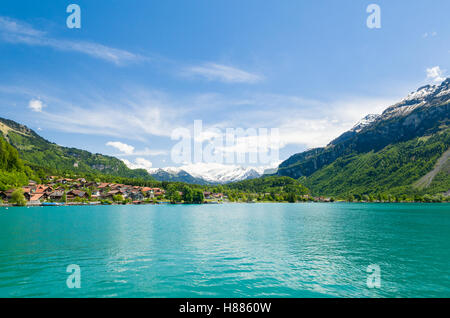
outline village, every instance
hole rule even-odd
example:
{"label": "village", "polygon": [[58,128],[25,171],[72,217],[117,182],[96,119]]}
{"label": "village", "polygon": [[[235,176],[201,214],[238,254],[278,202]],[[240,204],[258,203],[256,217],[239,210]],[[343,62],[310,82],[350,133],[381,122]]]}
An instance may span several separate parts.
{"label": "village", "polygon": [[[25,201],[23,205],[32,206],[71,205],[130,204],[155,204],[182,203],[180,202],[171,202],[170,198],[166,197],[166,191],[161,188],[157,188],[102,182],[92,182],[82,178],[73,179],[50,176],[45,184],[38,184],[34,181],[30,180],[28,185],[19,188]],[[0,204],[5,205],[22,204],[17,204],[14,194],[18,189],[13,188],[5,191],[0,191]],[[225,196],[221,193],[203,192],[204,199],[203,203],[222,203]],[[182,192],[178,192],[180,198],[183,194]]]}

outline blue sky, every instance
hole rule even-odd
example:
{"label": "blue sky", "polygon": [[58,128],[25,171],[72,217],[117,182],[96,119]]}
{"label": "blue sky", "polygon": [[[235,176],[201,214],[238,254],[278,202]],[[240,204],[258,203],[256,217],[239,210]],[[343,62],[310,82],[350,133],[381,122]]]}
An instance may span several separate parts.
{"label": "blue sky", "polygon": [[[117,156],[139,166],[153,167],[174,166],[169,153],[176,142],[170,138],[173,130],[179,127],[192,127],[194,120],[201,119],[205,127],[279,128],[281,140],[280,159],[311,147],[322,146],[353,125],[366,114],[379,112],[425,83],[435,84],[450,72],[450,23],[448,17],[450,2],[445,0],[422,1],[330,1],[250,1],[219,0],[189,1],[26,1],[2,1],[0,9],[0,115],[27,125],[49,140],[59,144]],[[81,29],[69,29],[66,25],[66,8],[72,2],[81,7]],[[366,8],[373,2],[381,7],[381,29],[368,29]]]}

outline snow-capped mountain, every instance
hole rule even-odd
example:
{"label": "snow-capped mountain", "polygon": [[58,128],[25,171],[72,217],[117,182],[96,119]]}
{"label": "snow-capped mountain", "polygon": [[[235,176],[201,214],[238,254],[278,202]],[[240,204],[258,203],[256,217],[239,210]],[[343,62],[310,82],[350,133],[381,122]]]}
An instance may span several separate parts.
{"label": "snow-capped mountain", "polygon": [[180,181],[192,183],[206,183],[213,184],[217,183],[221,184],[238,181],[256,178],[261,176],[271,168],[276,166],[264,167],[245,167],[238,165],[229,165],[214,163],[195,163],[177,167],[171,167],[150,169],[149,173],[157,179],[164,181]]}
{"label": "snow-capped mountain", "polygon": [[389,107],[379,115],[368,115],[351,129],[329,143],[326,147],[313,149],[302,153],[295,154],[280,164],[277,174],[297,178],[310,175],[341,158],[345,158],[350,155],[363,154],[371,151],[376,152],[387,146],[407,141],[422,136],[431,136],[446,127],[450,126],[450,77],[438,85],[427,85],[419,88],[397,103]]}
{"label": "snow-capped mountain", "polygon": [[381,116],[378,114],[369,114],[359,121],[351,130],[351,131],[358,132],[360,131],[371,124],[379,118]]}
{"label": "snow-capped mountain", "polygon": [[405,116],[409,114],[418,108],[423,107],[428,107],[434,105],[440,101],[448,99],[450,95],[450,78],[448,78],[439,85],[426,85],[421,87],[416,91],[411,93],[405,98],[398,103],[388,108],[383,112],[381,116],[383,120],[386,119],[399,116]]}

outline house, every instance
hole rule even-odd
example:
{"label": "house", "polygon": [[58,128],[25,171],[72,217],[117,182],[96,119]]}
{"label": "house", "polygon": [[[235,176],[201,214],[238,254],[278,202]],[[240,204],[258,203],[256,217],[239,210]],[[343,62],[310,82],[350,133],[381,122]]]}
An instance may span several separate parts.
{"label": "house", "polygon": [[52,192],[48,195],[49,200],[50,199],[56,201],[58,201],[62,199],[65,193],[64,190],[56,190]]}
{"label": "house", "polygon": [[6,194],[4,192],[0,191],[0,200],[5,201],[7,198]]}
{"label": "house", "polygon": [[211,199],[222,200],[223,198],[223,194],[221,193],[203,192],[205,199]]}
{"label": "house", "polygon": [[158,188],[152,188],[154,195],[155,196],[160,196],[164,194],[166,192],[162,189]]}
{"label": "house", "polygon": [[49,193],[53,191],[53,190],[50,186],[44,185],[37,185],[35,192],[36,193]]}
{"label": "house", "polygon": [[85,187],[93,187],[98,188],[98,185],[100,185],[95,182],[87,182],[85,185]]}
{"label": "house", "polygon": [[207,191],[203,192],[204,198],[207,199],[211,199],[212,192],[205,192]]}
{"label": "house", "polygon": [[67,193],[67,200],[72,200],[78,198],[82,198],[87,199],[89,197],[87,193],[85,191],[77,190],[72,190],[68,192]]}
{"label": "house", "polygon": [[4,195],[7,200],[11,199],[12,193],[17,189],[10,189],[8,190],[3,192]]}
{"label": "house", "polygon": [[212,195],[214,199],[222,200],[223,198],[223,194],[221,193],[213,193]]}
{"label": "house", "polygon": [[31,195],[30,199],[29,200],[29,201],[31,204],[35,204],[40,203],[40,200],[45,198],[42,197],[44,197],[44,193],[38,193]]}
{"label": "house", "polygon": [[100,183],[97,188],[100,190],[103,190],[111,186],[109,183]]}
{"label": "house", "polygon": [[134,201],[142,201],[144,199],[144,195],[142,194],[143,193],[137,190],[135,190],[130,192],[129,197],[130,198]]}
{"label": "house", "polygon": [[73,180],[74,179],[66,178],[63,178],[56,180],[56,183],[66,184],[72,182]]}
{"label": "house", "polygon": [[121,194],[119,190],[112,190],[108,192],[107,193],[102,195],[101,197],[105,199],[111,199],[116,195]]}

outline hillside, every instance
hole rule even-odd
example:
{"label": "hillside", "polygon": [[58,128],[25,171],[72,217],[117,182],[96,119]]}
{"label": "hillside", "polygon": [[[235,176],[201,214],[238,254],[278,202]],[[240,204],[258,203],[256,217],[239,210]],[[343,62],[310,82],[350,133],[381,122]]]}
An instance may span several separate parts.
{"label": "hillside", "polygon": [[[400,102],[388,108],[380,115],[369,115],[349,131],[343,134],[322,148],[318,148],[294,155],[280,165],[277,174],[297,178],[303,177],[307,186],[315,193],[334,195],[350,193],[372,193],[380,191],[402,192],[419,190],[428,193],[446,192],[444,185],[450,177],[447,169],[439,168],[447,166],[448,157],[442,158],[437,171],[435,166],[450,146],[449,134],[450,120],[450,79],[446,79],[441,85],[421,87]],[[417,181],[433,170],[437,173],[431,174],[425,183]]]}
{"label": "hillside", "polygon": [[[235,166],[224,166],[212,168],[208,164],[209,170],[196,171],[194,165],[176,168],[159,168],[149,171],[142,169],[129,169],[124,162],[114,157],[91,153],[80,149],[63,147],[45,140],[35,132],[27,127],[11,120],[0,118],[0,134],[15,148],[19,151],[20,156],[27,164],[39,168],[46,168],[52,171],[63,173],[67,172],[96,174],[97,173],[127,178],[155,179],[159,181],[180,182],[195,184],[218,184],[260,177],[259,173],[252,169]],[[188,173],[185,169],[191,169]]]}
{"label": "hillside", "polygon": [[29,178],[32,174],[31,170],[28,169],[27,170],[22,161],[19,157],[17,150],[13,147],[0,135],[0,190],[5,190],[10,187],[22,185],[27,183]]}
{"label": "hillside", "polygon": [[0,130],[1,134],[18,152],[22,160],[26,163],[36,166],[49,169],[53,171],[59,171],[63,173],[68,171],[78,173],[98,173],[122,177],[133,178],[144,178],[151,179],[150,175],[145,170],[141,169],[132,170],[127,167],[124,162],[116,158],[99,154],[94,154],[80,149],[63,147],[46,140],[27,127],[10,120],[0,118]]}

